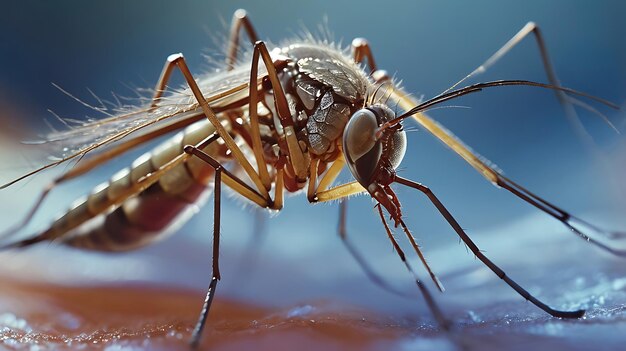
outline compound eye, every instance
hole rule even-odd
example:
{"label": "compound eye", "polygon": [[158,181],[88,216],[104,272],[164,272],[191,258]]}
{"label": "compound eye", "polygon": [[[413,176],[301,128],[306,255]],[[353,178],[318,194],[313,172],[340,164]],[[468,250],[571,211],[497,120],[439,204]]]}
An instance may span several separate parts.
{"label": "compound eye", "polygon": [[407,141],[406,140],[406,132],[403,130],[398,130],[394,132],[394,133],[391,139],[391,148],[390,146],[391,153],[387,156],[393,168],[397,169],[401,162],[405,154]]}
{"label": "compound eye", "polygon": [[371,111],[367,109],[361,109],[354,113],[348,122],[344,130],[343,141],[343,149],[349,169],[357,181],[366,188],[370,185],[372,179],[377,169],[377,166],[382,154],[382,146],[380,141],[376,140],[375,135],[379,125],[376,115]]}

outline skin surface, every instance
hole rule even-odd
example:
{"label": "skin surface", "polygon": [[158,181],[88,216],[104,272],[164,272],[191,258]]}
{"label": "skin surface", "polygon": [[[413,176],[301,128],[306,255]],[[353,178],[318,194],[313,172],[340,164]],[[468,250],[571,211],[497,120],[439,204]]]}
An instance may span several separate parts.
{"label": "skin surface", "polygon": [[[525,281],[530,289],[558,309],[588,309],[584,318],[575,320],[553,318],[527,303],[468,255],[458,254],[464,248],[455,245],[431,251],[431,263],[438,268],[447,292],[434,295],[454,325],[454,340],[472,350],[525,350],[530,349],[587,350],[601,344],[603,350],[622,350],[626,328],[626,283],[622,261],[599,254],[581,240],[572,240],[567,232],[551,232],[535,228],[536,234],[514,240],[496,241],[501,232],[485,233],[484,242],[500,243],[491,250],[498,261],[507,261],[508,273]],[[23,350],[37,344],[39,350],[101,349],[106,350],[158,350],[185,349],[200,308],[204,293],[200,287],[191,289],[180,284],[137,279],[129,260],[123,256],[78,256],[78,252],[46,246],[27,252],[4,253],[1,262],[11,263],[0,270],[0,348]],[[356,266],[353,276],[342,275],[340,266],[324,269],[323,280],[308,275],[311,265],[326,267],[319,257],[303,266],[261,252],[255,265],[243,264],[253,277],[226,268],[224,287],[215,299],[200,349],[223,350],[388,350],[456,350],[448,336],[439,331],[420,298],[399,298],[374,286]],[[181,266],[204,284],[207,273],[204,265],[175,265],[181,257],[170,253],[171,245],[156,245],[154,257],[144,256],[142,260],[162,274],[169,270],[171,281]],[[548,226],[538,216],[508,228],[506,232],[516,233],[534,223],[542,227]],[[399,277],[390,281],[409,294],[416,293],[410,280]],[[174,247],[176,252],[188,252],[188,261],[207,261],[189,246]],[[561,252],[558,256],[543,255],[540,267],[530,261],[533,252]],[[279,273],[279,268],[290,262],[292,271]],[[456,255],[463,259],[463,264],[449,260]],[[121,278],[108,282],[105,273]],[[349,267],[351,262],[343,262],[341,267]],[[585,257],[585,264],[581,264],[579,257]],[[232,256],[227,249],[224,256]]]}
{"label": "skin surface", "polygon": [[[84,348],[95,349],[142,349],[161,350],[184,349],[193,327],[202,296],[199,292],[176,289],[161,289],[143,286],[113,286],[69,287],[18,282],[3,276],[0,291],[0,344],[7,348],[24,349],[37,345],[42,349],[71,350]],[[263,308],[223,298],[217,298],[211,313],[211,320],[205,331],[201,349],[222,350],[242,349],[273,350],[307,349],[342,350],[359,350],[371,348],[375,345],[383,345],[409,333],[407,328],[363,311],[347,311],[343,313],[326,303],[319,303],[289,310]]]}

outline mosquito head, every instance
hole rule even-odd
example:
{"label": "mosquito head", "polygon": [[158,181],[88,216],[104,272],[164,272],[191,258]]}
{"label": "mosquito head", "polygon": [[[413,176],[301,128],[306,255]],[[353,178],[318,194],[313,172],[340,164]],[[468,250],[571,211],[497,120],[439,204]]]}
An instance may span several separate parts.
{"label": "mosquito head", "polygon": [[399,122],[391,126],[385,123],[392,120],[397,116],[390,108],[383,104],[376,104],[366,108],[360,109],[351,116],[344,130],[343,137],[343,151],[350,170],[356,180],[378,200],[382,202],[379,198],[381,194],[381,187],[386,188],[393,180],[395,176],[395,170],[401,162],[406,150],[406,135]]}

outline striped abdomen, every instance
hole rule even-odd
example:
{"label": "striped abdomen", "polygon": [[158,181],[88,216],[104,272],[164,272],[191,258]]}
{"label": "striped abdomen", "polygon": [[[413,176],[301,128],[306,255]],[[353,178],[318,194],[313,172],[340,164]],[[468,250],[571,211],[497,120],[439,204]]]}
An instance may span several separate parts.
{"label": "striped abdomen", "polygon": [[[67,213],[57,220],[38,238],[50,240],[58,240],[72,246],[96,250],[111,251],[131,250],[163,238],[186,220],[192,213],[195,206],[208,196],[212,187],[213,169],[207,164],[196,158],[190,158],[185,162],[176,166],[146,188],[142,189],[137,186],[138,180],[153,172],[182,153],[185,145],[195,145],[216,131],[208,121],[203,120],[190,126],[134,161],[132,165],[115,174],[109,181],[98,186],[86,198],[79,201]],[[223,147],[215,141],[203,150],[216,158]]]}

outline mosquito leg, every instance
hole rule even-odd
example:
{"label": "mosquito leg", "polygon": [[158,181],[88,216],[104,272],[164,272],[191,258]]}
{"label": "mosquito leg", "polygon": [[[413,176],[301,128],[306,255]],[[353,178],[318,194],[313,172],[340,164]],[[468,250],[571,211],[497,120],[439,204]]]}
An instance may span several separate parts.
{"label": "mosquito leg", "polygon": [[[248,16],[247,12],[243,9],[237,9],[234,13],[232,18],[227,50],[226,63],[226,70],[230,71],[234,69],[238,53],[241,30],[243,29],[247,34],[249,41],[253,44],[258,40],[258,36]],[[253,150],[258,167],[258,172],[261,179],[267,190],[271,189],[271,184],[267,170],[267,166],[263,154],[263,149],[261,145],[257,108],[256,103],[250,113],[250,118],[252,144],[250,146]],[[256,86],[250,85],[250,95],[254,89],[257,95]]]}
{"label": "mosquito leg", "polygon": [[151,108],[156,108],[159,102],[161,97],[165,91],[170,77],[173,70],[175,68],[176,62],[168,59],[165,63],[161,73],[154,90],[154,94],[152,99]]}
{"label": "mosquito leg", "polygon": [[[346,200],[344,199],[353,194],[365,191],[358,182],[353,182],[337,186],[327,190],[326,189],[334,180],[345,163],[343,160],[336,160],[320,183],[312,196],[309,196],[309,201],[314,203],[342,199],[344,200],[340,202],[340,217],[338,229],[339,236],[348,250],[371,280],[382,288],[398,295],[407,296],[406,293],[399,291],[392,287],[377,275],[369,266],[365,260],[347,238],[346,221]],[[409,270],[417,277],[406,260],[403,252],[393,237],[394,236],[390,236],[394,247]],[[416,243],[415,245],[416,249],[426,267],[438,288],[443,291],[442,287],[428,266]],[[417,279],[417,283],[429,304],[434,303],[434,301],[427,290],[422,291],[422,282]],[[438,309],[436,305],[430,309],[440,322],[446,320],[438,317],[442,313],[437,313]],[[392,234],[387,227],[388,235]],[[383,221],[386,227],[386,223],[383,217]],[[440,323],[441,326],[447,323]]]}
{"label": "mosquito leg", "polygon": [[347,200],[343,199],[339,202],[339,214],[338,229],[338,233],[340,237],[343,241],[346,241],[347,237],[347,231],[346,227],[347,223]]}
{"label": "mosquito leg", "polygon": [[[403,251],[393,236],[379,205],[378,210],[388,236],[393,245],[396,252],[414,278],[417,285],[435,319],[442,330],[450,332],[450,322],[446,319],[428,290],[409,264]],[[339,234],[347,248],[373,282],[385,289],[391,292],[403,296],[407,294],[395,290],[374,273],[367,263],[367,262],[350,243],[347,239],[347,232],[345,226],[346,209],[343,200],[340,204],[340,209]],[[354,194],[366,191],[358,182],[350,182],[326,190],[320,187],[314,196],[308,199],[311,202],[321,202],[342,199]],[[339,172],[335,171],[330,177],[334,179]],[[343,166],[344,163],[340,163],[338,168]],[[329,179],[328,184],[333,182]]]}
{"label": "mosquito leg", "polygon": [[317,197],[319,193],[327,190],[330,186],[336,179],[345,165],[345,159],[341,156],[335,160],[330,167],[325,173],[318,183],[316,183],[317,179],[317,171],[319,163],[316,159],[312,160],[311,167],[316,166],[310,170],[310,175],[309,181],[310,186],[307,195],[309,202],[314,203],[319,201],[318,197]]}
{"label": "mosquito leg", "polygon": [[250,20],[246,11],[242,9],[237,9],[233,16],[228,44],[226,63],[227,63],[227,70],[232,70],[236,61],[239,44],[240,32],[242,28],[245,30],[250,41],[253,44],[258,41],[258,37]]}
{"label": "mosquito leg", "polygon": [[[262,154],[263,149],[261,145],[257,108],[258,101],[257,80],[259,50],[265,49],[261,54],[269,72],[273,64],[265,46],[260,42],[256,44],[252,62],[250,84],[250,118],[253,149],[258,166],[258,172],[254,170],[247,160],[243,160],[243,154],[239,152],[241,157],[235,155],[256,185],[264,187],[263,192],[267,193],[271,186],[267,166]],[[169,56],[165,63],[155,89],[151,108],[156,108],[173,70],[177,67],[181,70],[207,117],[213,124],[217,123],[217,119],[213,121],[211,115],[215,115],[204,99],[185,62],[182,54],[175,54]],[[238,35],[241,25],[245,28],[252,40],[257,38],[244,10],[237,10],[234,16],[229,47],[229,54],[228,62],[234,61],[235,57],[230,55],[236,55],[238,40]],[[274,88],[276,99],[285,102],[278,105],[280,114],[286,114],[293,125],[286,100],[282,88]],[[230,144],[226,137],[221,131],[220,133],[231,150],[239,147],[234,143]],[[280,86],[274,69],[273,74],[269,73],[276,78],[272,80],[273,87]],[[258,50],[257,46],[263,46]],[[295,139],[295,133],[291,139]],[[236,155],[238,152],[233,151]],[[298,147],[302,157],[302,153]]]}
{"label": "mosquito leg", "polygon": [[355,38],[352,42],[352,50],[353,58],[354,62],[359,63],[364,63],[366,59],[370,70],[370,74],[374,80],[378,83],[389,80],[389,76],[386,71],[377,69],[377,68],[371,48],[367,40],[363,38]]}
{"label": "mosquito leg", "polygon": [[[391,79],[387,71],[383,70],[377,69],[372,51],[370,46],[366,39],[362,38],[355,38],[352,42],[352,52],[354,63],[363,63],[367,60],[368,65],[370,69],[370,75],[378,85],[373,92],[368,92],[365,101],[375,100],[380,89],[387,84],[391,82]],[[386,89],[382,97],[387,94]]]}
{"label": "mosquito leg", "polygon": [[367,192],[359,182],[353,180],[353,182],[342,184],[320,192],[317,192],[313,198],[308,200],[313,203],[330,201],[342,198],[361,193]]}
{"label": "mosquito leg", "polygon": [[246,31],[248,38],[255,46],[255,50],[250,71],[250,91],[249,95],[250,101],[250,119],[252,143],[251,147],[253,151],[258,167],[258,172],[262,182],[268,191],[271,187],[271,183],[265,160],[263,156],[263,147],[261,144],[261,139],[259,127],[258,106],[259,97],[257,88],[258,56],[256,45],[258,41],[258,37],[245,10],[239,9],[235,11],[230,29],[230,36],[228,42],[228,46],[226,60],[226,70],[229,71],[234,68],[237,57],[237,51],[239,47],[239,39],[242,28]]}
{"label": "mosquito leg", "polygon": [[258,87],[257,77],[258,71],[259,52],[257,48],[258,43],[256,42],[250,71],[249,96],[249,119],[251,128],[250,128],[252,143],[251,147],[252,147],[258,167],[259,175],[263,184],[268,191],[271,187],[271,183],[263,153],[263,148],[260,135],[260,128],[258,118],[258,104],[259,100],[257,87]]}
{"label": "mosquito leg", "polygon": [[[555,70],[549,56],[547,47],[539,26],[533,22],[528,22],[523,28],[489,58],[473,71],[461,80],[445,91],[453,89],[461,83],[469,78],[482,73],[486,71],[509,52],[512,49],[530,34],[534,36],[538,46],[543,66],[550,84],[560,87],[561,86]],[[586,141],[590,141],[591,138],[580,121],[572,103],[578,104],[587,109],[584,103],[580,103],[577,99],[571,97],[562,91],[555,90],[555,93],[560,103],[563,107],[568,118],[575,128],[578,134]],[[589,109],[592,112],[598,115],[606,121],[611,127],[617,131],[616,127],[608,120],[608,118],[599,112]]]}
{"label": "mosquito leg", "polygon": [[[414,120],[435,137],[440,140],[452,150],[460,156],[486,179],[493,184],[499,187],[503,188],[560,221],[569,229],[590,243],[615,255],[622,256],[626,256],[626,251],[612,248],[592,238],[580,230],[573,227],[574,223],[581,224],[590,230],[609,239],[613,239],[626,237],[626,232],[608,231],[576,217],[528,191],[504,176],[494,169],[486,164],[483,157],[479,156],[468,147],[447,129],[425,114],[420,113],[413,116]],[[408,111],[419,103],[417,101],[398,89],[394,89],[391,96],[399,102],[400,108]]]}
{"label": "mosquito leg", "polygon": [[52,183],[48,184],[40,195],[38,199],[33,206],[22,220],[12,227],[9,228],[0,233],[0,238],[4,239],[18,232],[24,228],[31,220],[37,212],[41,206],[45,199],[52,190],[54,188],[59,184],[58,179],[55,179]]}
{"label": "mosquito leg", "polygon": [[[255,61],[253,57],[251,68],[249,91],[249,104],[250,108],[249,115],[252,144],[251,146],[258,166],[258,173],[261,180],[267,190],[271,189],[271,183],[265,159],[263,155],[263,148],[260,135],[260,128],[258,120],[258,93],[257,89],[258,59],[258,55]],[[234,12],[231,28],[228,45],[226,62],[228,71],[232,70],[236,61],[238,47],[241,29],[243,28],[246,32],[250,41],[254,44],[258,41],[258,37],[245,10],[239,9]]]}
{"label": "mosquito leg", "polygon": [[[202,332],[206,322],[215,293],[218,281],[221,279],[219,268],[219,251],[220,229],[221,184],[221,177],[223,168],[217,161],[215,165],[210,163],[214,168],[215,172],[214,185],[214,210],[213,233],[212,273],[212,277],[204,302],[199,318],[194,328],[190,342],[192,348],[196,348],[201,338]],[[194,147],[186,147],[185,152],[189,154],[193,154],[199,149],[191,149]]]}
{"label": "mosquito leg", "polygon": [[167,60],[166,67],[178,67],[185,79],[206,117],[216,129],[218,133],[228,148],[231,152],[234,159],[238,162],[255,185],[260,194],[270,202],[270,196],[261,178],[232,137],[220,122],[215,114],[207,102],[199,88],[184,59],[181,53],[170,55]]}
{"label": "mosquito leg", "polygon": [[[294,128],[294,122],[292,118],[287,99],[282,86],[279,80],[276,65],[280,65],[280,62],[274,63],[264,42],[262,41],[257,41],[254,46],[250,87],[257,87],[257,78],[256,74],[252,75],[258,68],[258,63],[261,58],[268,72],[268,77],[274,93],[274,100],[278,117],[282,126],[288,151],[289,160],[297,177],[298,181],[305,182],[308,174],[310,160],[300,147]],[[255,110],[257,98],[256,89],[251,89],[250,104],[253,107],[251,111]]]}
{"label": "mosquito leg", "polygon": [[[385,219],[380,205],[377,205],[378,211],[388,236],[396,252],[406,267],[412,275],[417,285],[437,323],[442,330],[449,332],[451,328],[451,323],[447,320],[429,291],[414,271],[412,267],[407,260],[403,251],[395,239]],[[383,289],[400,296],[412,298],[414,296],[398,290],[390,285],[374,272],[367,262],[359,253],[347,238],[346,223],[346,200],[340,201],[340,217],[338,231],[343,243],[346,245],[347,249],[364,271],[371,281]]]}
{"label": "mosquito leg", "polygon": [[[196,156],[214,168],[215,172],[214,224],[213,233],[214,238],[213,249],[213,274],[199,319],[194,329],[190,343],[193,347],[197,347],[200,340],[201,334],[207,319],[208,315],[217,285],[217,281],[220,280],[219,263],[219,236],[220,218],[221,180],[222,173],[229,174],[218,161],[198,148],[190,145],[184,147],[185,154]],[[240,180],[234,179],[240,182]]]}
{"label": "mosquito leg", "polygon": [[[626,256],[626,250],[622,250],[612,247],[590,237],[573,225],[577,223],[582,225],[597,232],[602,232],[602,230],[588,222],[574,216],[534,194],[525,188],[504,176],[500,175],[497,185],[498,185],[516,195],[535,207],[549,214],[564,224],[569,229],[584,240],[600,248],[617,256]],[[607,232],[606,235],[609,239],[614,239],[623,238],[626,234],[622,232]]]}
{"label": "mosquito leg", "polygon": [[345,165],[345,159],[341,156],[335,160],[317,184],[317,176],[319,163],[319,159],[312,159],[310,167],[309,187],[307,191],[307,198],[310,203],[315,203],[336,200],[348,197],[355,194],[361,193],[366,191],[358,182],[354,181],[329,188],[336,179]]}
{"label": "mosquito leg", "polygon": [[384,290],[396,295],[404,297],[413,298],[412,295],[395,288],[387,282],[379,275],[378,275],[368,263],[366,259],[361,255],[357,249],[347,237],[346,222],[346,217],[347,213],[346,208],[347,201],[345,199],[339,202],[339,207],[340,213],[338,227],[338,234],[346,248],[370,280]]}
{"label": "mosquito leg", "polygon": [[[227,71],[233,70],[236,60],[239,43],[240,32],[242,28],[245,30],[251,43],[256,43],[258,37],[245,10],[239,9],[234,12],[231,26],[228,44],[226,63],[227,63]],[[156,107],[160,98],[165,90],[167,82],[174,67],[170,63],[166,62],[155,88],[155,93],[152,100],[152,108]]]}
{"label": "mosquito leg", "polygon": [[[532,33],[536,40],[540,53],[543,65],[550,83],[556,86],[560,86],[560,84],[548,54],[547,48],[539,27],[533,22],[528,22],[525,26],[506,43],[484,62],[464,78],[446,90],[446,92],[451,90],[466,80],[474,76],[485,72],[525,38]],[[557,95],[561,92],[556,91]]]}
{"label": "mosquito leg", "polygon": [[409,240],[414,250],[420,259],[430,276],[433,282],[440,292],[445,292],[443,285],[435,274],[430,267],[423,254],[419,246],[416,242],[414,237],[402,219],[400,223],[403,230],[405,234]]}
{"label": "mosquito leg", "polygon": [[401,177],[396,177],[395,181],[400,184],[413,188],[425,194],[462,240],[473,253],[480,260],[500,278],[506,282],[509,286],[524,298],[554,317],[565,318],[581,318],[584,314],[586,310],[566,311],[562,311],[553,309],[533,296],[513,280],[507,276],[505,272],[485,256],[471,239],[464,231],[456,220],[428,187]]}
{"label": "mosquito leg", "polygon": [[381,220],[382,221],[389,239],[392,243],[396,252],[406,267],[413,276],[416,283],[427,304],[428,307],[441,329],[447,332],[451,331],[451,323],[447,320],[439,307],[430,292],[419,278],[407,260],[405,255],[392,233],[383,213],[382,207],[379,203],[377,206]]}
{"label": "mosquito leg", "polygon": [[[345,198],[353,194],[365,191],[361,185],[357,182],[353,182],[340,185],[327,190],[325,190],[327,185],[322,187],[321,182],[314,194],[308,198],[310,202],[322,202]],[[445,290],[442,284],[430,267],[409,229],[401,219],[399,222],[402,226],[404,232],[408,238],[414,250],[419,257],[424,266],[438,290],[442,292]],[[399,203],[394,194],[394,201],[399,207]],[[338,173],[331,175],[334,180]],[[343,241],[347,244],[348,244],[346,240]]]}
{"label": "mosquito leg", "polygon": [[377,71],[377,67],[369,44],[366,39],[362,38],[355,38],[352,42],[352,46],[353,58],[356,63],[363,63],[366,59],[370,70],[370,75]]}

